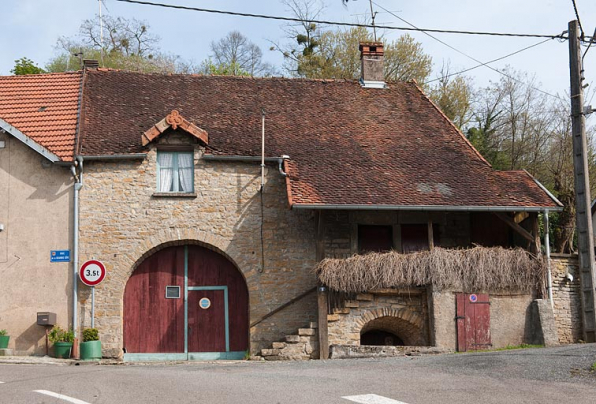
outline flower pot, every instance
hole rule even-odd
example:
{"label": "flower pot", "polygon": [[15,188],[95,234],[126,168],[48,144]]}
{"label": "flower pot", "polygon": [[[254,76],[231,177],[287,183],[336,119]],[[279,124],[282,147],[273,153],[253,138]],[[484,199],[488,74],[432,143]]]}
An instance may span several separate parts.
{"label": "flower pot", "polygon": [[89,341],[80,343],[80,360],[100,360],[102,356],[101,345],[101,341]]}
{"label": "flower pot", "polygon": [[54,352],[54,357],[59,358],[66,359],[70,358],[73,343],[71,342],[57,342],[53,344]]}
{"label": "flower pot", "polygon": [[6,349],[8,348],[8,344],[9,342],[10,336],[0,336],[0,349]]}

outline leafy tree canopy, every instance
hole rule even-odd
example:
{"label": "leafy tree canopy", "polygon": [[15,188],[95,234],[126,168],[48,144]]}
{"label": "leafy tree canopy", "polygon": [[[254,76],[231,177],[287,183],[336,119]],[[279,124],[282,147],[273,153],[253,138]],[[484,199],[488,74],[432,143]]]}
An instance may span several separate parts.
{"label": "leafy tree canopy", "polygon": [[20,58],[22,59],[15,60],[15,65],[11,72],[12,74],[17,75],[36,74],[45,73],[45,70],[39,67],[31,60],[25,57]]}

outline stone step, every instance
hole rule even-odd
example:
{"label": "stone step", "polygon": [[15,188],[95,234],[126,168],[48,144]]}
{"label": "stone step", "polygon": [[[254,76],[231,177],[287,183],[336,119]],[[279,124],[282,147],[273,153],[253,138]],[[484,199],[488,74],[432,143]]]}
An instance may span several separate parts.
{"label": "stone step", "polygon": [[282,349],[286,347],[286,343],[284,342],[273,342],[272,344],[272,348],[275,349]]}
{"label": "stone step", "polygon": [[281,350],[279,349],[261,349],[261,356],[265,357],[279,355]]}
{"label": "stone step", "polygon": [[339,321],[339,314],[328,314],[327,318],[328,322],[334,322]]}
{"label": "stone step", "polygon": [[293,344],[301,342],[300,336],[298,335],[286,335],[285,339],[287,343],[289,343]]}
{"label": "stone step", "polygon": [[268,356],[263,358],[267,361],[277,361],[288,360],[278,355],[274,355],[276,356]]}
{"label": "stone step", "polygon": [[346,307],[342,308],[337,308],[333,309],[333,314],[349,314],[350,312],[350,308]]}
{"label": "stone step", "polygon": [[302,328],[298,329],[298,335],[301,336],[313,336],[316,334],[316,330],[311,328]]}

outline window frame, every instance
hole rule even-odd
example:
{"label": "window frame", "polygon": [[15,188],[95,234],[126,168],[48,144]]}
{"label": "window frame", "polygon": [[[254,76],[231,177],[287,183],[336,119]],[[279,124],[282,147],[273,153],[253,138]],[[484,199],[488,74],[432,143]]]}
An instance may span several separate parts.
{"label": "window frame", "polygon": [[[195,191],[195,173],[194,150],[159,150],[158,148],[156,159],[156,194],[173,194],[194,195]],[[174,186],[174,190],[161,190],[161,173],[162,169],[159,162],[159,154],[172,154],[172,183]],[[191,182],[192,186],[189,191],[180,190],[180,179],[179,156],[183,154],[190,155],[192,163],[191,172]]]}

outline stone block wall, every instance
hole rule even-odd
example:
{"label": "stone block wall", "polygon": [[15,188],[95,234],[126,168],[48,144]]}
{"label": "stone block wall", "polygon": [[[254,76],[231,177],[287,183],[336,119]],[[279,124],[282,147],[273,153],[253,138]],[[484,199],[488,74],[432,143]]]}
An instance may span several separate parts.
{"label": "stone block wall", "polygon": [[[579,342],[582,338],[582,324],[581,305],[580,286],[579,265],[577,255],[573,255],[551,254],[551,268],[553,287],[554,315],[560,343],[572,343]],[[573,282],[566,277],[567,273],[573,275]]]}
{"label": "stone block wall", "polygon": [[385,292],[381,294],[371,293],[357,295],[355,300],[346,300],[344,308],[335,309],[333,314],[328,315],[329,345],[360,345],[360,339],[361,333],[374,329],[378,329],[394,333],[403,340],[406,345],[428,345],[428,311],[426,294],[417,290],[411,293]]}
{"label": "stone block wall", "polygon": [[[252,163],[207,161],[201,158],[203,150],[195,146],[195,196],[190,198],[156,196],[156,149],[152,148],[145,159],[133,161],[85,161],[84,186],[81,191],[80,234],[80,260],[98,259],[107,266],[107,277],[96,289],[96,322],[104,347],[104,355],[117,357],[122,354],[123,319],[123,295],[126,282],[138,264],[152,253],[167,245],[191,243],[201,244],[226,256],[243,274],[249,290],[249,314],[251,323],[295,297],[314,287],[316,283],[312,270],[315,262],[314,217],[309,211],[292,211],[288,209],[285,180],[273,166],[267,167],[264,193],[260,193],[260,166]],[[316,315],[316,299],[312,294],[252,328],[250,332],[250,350],[253,355],[264,347],[264,342],[277,341],[283,335],[294,333],[296,329],[313,321]],[[90,325],[90,289],[83,286],[80,291],[81,317],[84,326]],[[261,234],[261,202],[264,214]]]}

